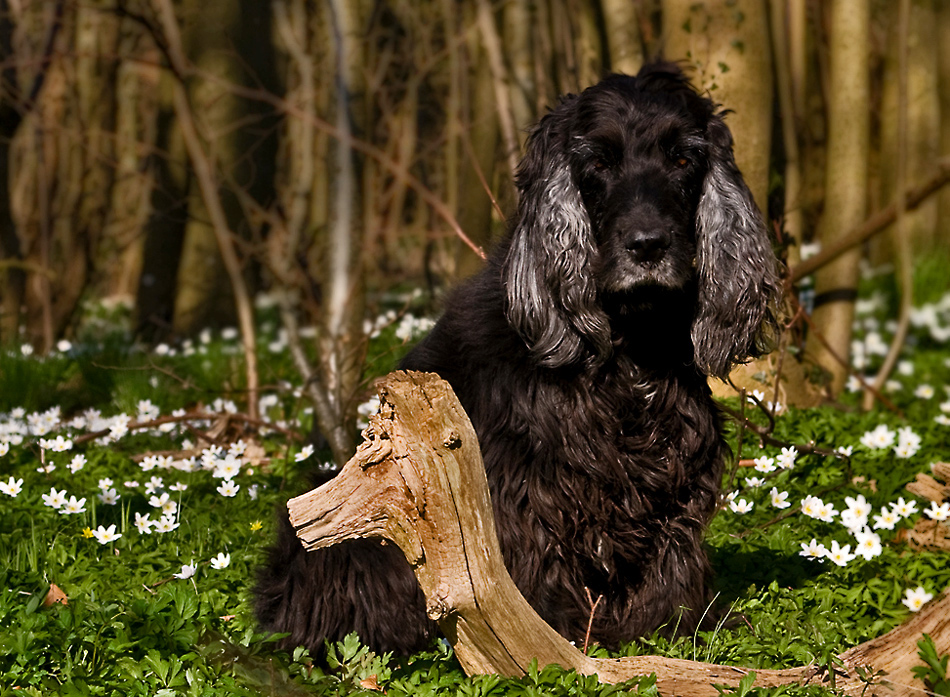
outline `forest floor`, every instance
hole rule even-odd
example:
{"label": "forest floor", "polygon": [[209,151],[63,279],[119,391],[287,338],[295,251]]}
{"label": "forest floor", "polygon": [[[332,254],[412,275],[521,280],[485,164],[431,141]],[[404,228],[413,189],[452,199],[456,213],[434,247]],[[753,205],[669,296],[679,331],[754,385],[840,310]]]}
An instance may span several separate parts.
{"label": "forest floor", "polygon": [[[246,419],[240,341],[234,329],[209,330],[192,340],[146,349],[131,342],[123,309],[91,305],[75,338],[44,358],[16,346],[0,353],[0,695],[193,695],[334,694],[598,695],[656,693],[650,678],[613,686],[554,667],[542,668],[521,679],[465,676],[444,642],[407,660],[373,655],[353,637],[331,648],[328,661],[314,662],[305,650],[282,651],[254,626],[249,591],[264,548],[276,533],[276,515],[288,498],[306,489],[306,472],[330,466],[306,441],[312,420],[275,317],[260,309],[261,422]],[[836,654],[893,628],[950,585],[950,550],[908,542],[909,530],[950,519],[950,504],[923,500],[904,487],[935,464],[950,460],[950,294],[937,290],[917,304],[911,337],[885,393],[893,406],[861,411],[859,392],[847,392],[838,405],[807,409],[773,405],[726,403],[772,434],[767,446],[747,428],[731,423],[726,434],[734,450],[741,435],[741,452],[724,479],[725,500],[709,531],[708,544],[715,571],[717,627],[672,641],[657,636],[628,644],[621,655],[651,654],[760,668],[833,663]],[[895,295],[888,277],[865,281],[855,326],[854,369],[863,375],[878,367],[894,329]],[[365,410],[371,408],[371,379],[389,371],[432,321],[404,311],[391,311],[372,321]],[[932,691],[946,690],[946,660],[924,645],[920,669]],[[764,694],[818,693],[817,686],[759,690]]]}

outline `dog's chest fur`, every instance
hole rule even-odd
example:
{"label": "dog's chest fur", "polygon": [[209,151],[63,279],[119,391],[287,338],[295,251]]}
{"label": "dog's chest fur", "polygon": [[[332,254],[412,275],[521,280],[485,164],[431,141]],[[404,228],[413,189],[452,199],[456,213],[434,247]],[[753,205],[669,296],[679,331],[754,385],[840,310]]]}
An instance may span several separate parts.
{"label": "dog's chest fur", "polygon": [[515,529],[500,531],[517,550],[525,540],[519,524],[532,518],[560,543],[539,552],[565,556],[596,557],[609,577],[626,563],[649,563],[659,539],[665,539],[673,526],[703,528],[714,510],[722,468],[722,450],[718,420],[703,379],[689,373],[649,377],[621,358],[601,372],[598,378],[549,383],[537,382],[526,401],[522,390],[515,390],[508,422],[478,423],[496,514]]}

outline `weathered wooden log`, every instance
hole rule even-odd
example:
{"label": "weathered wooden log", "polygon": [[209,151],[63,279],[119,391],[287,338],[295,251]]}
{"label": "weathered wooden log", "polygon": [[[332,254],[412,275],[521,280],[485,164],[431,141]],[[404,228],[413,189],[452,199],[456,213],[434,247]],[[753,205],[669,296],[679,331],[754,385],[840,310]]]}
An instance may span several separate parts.
{"label": "weathered wooden log", "polygon": [[[656,673],[658,690],[664,695],[717,696],[714,684],[734,686],[753,669],[654,656],[607,659],[592,658],[579,651],[544,622],[521,595],[505,569],[495,531],[486,477],[474,429],[449,385],[433,374],[397,372],[380,381],[381,409],[364,432],[364,442],[337,477],[321,487],[289,501],[290,519],[304,545],[312,550],[356,537],[382,538],[398,545],[412,566],[427,600],[427,611],[439,624],[467,674],[525,675],[533,659],[540,665],[555,664],[612,683]],[[893,695],[923,687],[912,679],[910,667],[917,664],[916,642],[925,631],[944,653],[950,644],[950,594],[944,594],[905,624],[879,638],[842,653],[843,666],[834,677],[835,687],[848,693]],[[824,668],[803,666],[780,670],[756,669],[755,686],[832,683]],[[878,674],[871,685],[859,675],[859,669],[867,676]]]}
{"label": "weathered wooden log", "polygon": [[[898,539],[905,542],[914,549],[939,549],[950,550],[950,521],[941,521],[920,517],[912,529],[902,528],[898,535]],[[918,472],[914,481],[907,484],[905,488],[911,493],[934,502],[938,505],[950,499],[950,463],[939,462],[930,465],[934,476]]]}

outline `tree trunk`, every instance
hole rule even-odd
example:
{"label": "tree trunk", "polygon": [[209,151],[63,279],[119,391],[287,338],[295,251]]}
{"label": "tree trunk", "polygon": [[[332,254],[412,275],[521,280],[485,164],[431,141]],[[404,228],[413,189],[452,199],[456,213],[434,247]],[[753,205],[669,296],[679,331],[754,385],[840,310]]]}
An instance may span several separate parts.
{"label": "tree trunk", "polygon": [[500,128],[504,150],[504,160],[508,166],[508,179],[513,182],[521,152],[520,142],[516,132],[511,97],[511,83],[502,53],[501,39],[497,27],[495,13],[489,0],[477,0],[477,21],[488,64],[491,70],[497,113],[497,118]]}
{"label": "tree trunk", "polygon": [[783,231],[794,242],[788,249],[788,265],[797,264],[800,260],[800,251],[804,236],[804,187],[803,178],[801,124],[804,114],[801,110],[803,101],[798,93],[804,81],[804,63],[802,59],[804,42],[805,6],[803,0],[771,0],[770,7],[771,32],[775,61],[775,68],[782,137],[785,157],[784,180]]}
{"label": "tree trunk", "polygon": [[[237,131],[231,126],[244,116],[241,101],[226,88],[225,82],[241,83],[241,71],[235,43],[241,18],[239,2],[207,3],[202,0],[185,0],[181,5],[182,31],[185,54],[198,70],[215,76],[223,82],[214,82],[198,78],[188,80],[189,100],[199,121],[200,132],[213,136],[209,149],[222,172],[234,167],[244,153],[240,152]],[[195,178],[190,177],[187,198],[187,218],[181,250],[172,324],[177,334],[191,335],[208,326],[233,325],[236,321],[234,297],[221,256],[209,212]],[[225,210],[230,230],[237,232],[241,212],[234,198],[225,197]],[[224,192],[224,184],[220,181],[219,188]]]}
{"label": "tree trunk", "polygon": [[[829,246],[841,235],[865,220],[867,209],[869,126],[869,3],[834,0],[830,3],[828,135],[826,167],[826,194],[823,216],[818,229],[818,238],[824,246]],[[830,392],[835,396],[843,389],[848,375],[848,362],[861,251],[853,248],[816,273],[816,306],[813,314],[814,326],[821,337],[812,332],[808,338],[807,350],[819,366],[830,374]]]}
{"label": "tree trunk", "polygon": [[523,150],[528,127],[535,119],[535,107],[537,99],[536,79],[532,40],[534,25],[536,19],[533,4],[527,0],[514,0],[503,5],[503,18],[504,54],[510,67],[509,81],[513,118],[518,137],[519,155]]}
{"label": "tree trunk", "polygon": [[[251,239],[257,228],[247,217],[240,201],[245,195],[264,208],[273,200],[276,148],[275,117],[261,101],[240,99],[230,86],[252,85],[274,93],[280,90],[273,66],[273,47],[270,37],[270,6],[255,0],[225,3],[206,3],[199,0],[186,0],[181,11],[184,55],[196,69],[187,81],[188,100],[198,121],[197,127],[208,146],[204,147],[216,170],[218,204],[222,206],[228,230],[242,239]],[[233,274],[222,257],[218,236],[211,221],[214,216],[196,177],[189,181],[187,220],[179,267],[173,324],[176,332],[187,335],[207,326],[228,326],[239,321]],[[244,284],[252,285],[255,275],[252,260],[243,257],[240,261]],[[236,128],[243,120],[254,124],[254,128]],[[214,77],[207,80],[203,73]]]}
{"label": "tree trunk", "polygon": [[156,87],[157,91],[155,149],[149,157],[148,168],[154,183],[150,193],[150,212],[144,227],[142,268],[137,287],[135,306],[135,334],[147,341],[156,343],[169,340],[173,333],[174,310],[183,242],[189,216],[189,205],[190,170],[186,153],[174,114],[171,96],[172,82],[177,78],[166,72],[159,75]]}
{"label": "tree trunk", "polygon": [[732,111],[726,118],[735,140],[734,150],[737,163],[761,211],[768,211],[768,194],[773,102],[771,50],[765,0],[716,0],[699,4],[690,0],[663,0],[663,15],[664,57],[669,60],[685,60],[694,72],[694,82],[701,91],[708,91],[713,100]]}
{"label": "tree trunk", "polygon": [[331,208],[325,252],[324,285],[319,353],[322,382],[337,418],[334,435],[330,439],[335,460],[340,464],[345,462],[354,445],[356,399],[365,351],[365,339],[362,332],[365,292],[361,254],[364,229],[364,197],[360,158],[349,142],[355,137],[365,137],[368,130],[368,115],[363,74],[365,67],[361,41],[367,14],[363,3],[344,0],[330,0],[329,40],[334,52],[334,124],[343,137],[331,145]]}
{"label": "tree trunk", "polygon": [[22,105],[18,103],[18,94],[11,93],[19,84],[18,67],[21,61],[11,59],[15,54],[15,25],[7,0],[0,0],[0,54],[5,58],[0,75],[0,344],[11,344],[18,333],[21,306],[25,285],[26,272],[19,265],[22,261],[22,250],[11,209],[10,192],[10,158],[11,152],[10,143],[22,122]]}
{"label": "tree trunk", "polygon": [[[536,659],[538,667],[554,663],[586,675],[597,675],[602,682],[613,683],[655,673],[660,694],[696,697],[722,694],[713,684],[736,687],[747,674],[755,672],[754,687],[803,684],[831,686],[832,677],[814,665],[778,670],[761,670],[652,656],[600,660],[581,653],[543,621],[521,595],[505,569],[495,530],[487,481],[474,429],[449,385],[433,374],[395,372],[379,383],[381,411],[371,418],[364,442],[339,474],[324,486],[289,501],[290,521],[307,549],[326,547],[344,540],[362,537],[390,539],[403,551],[426,597],[428,615],[437,621],[467,674],[526,675]],[[932,637],[940,654],[950,649],[950,591],[906,623],[883,636],[843,653],[833,679],[835,687],[847,693],[885,694],[915,683],[910,668],[917,663],[916,642],[924,631]],[[856,669],[869,666],[868,674],[883,670],[887,675],[863,681]]]}
{"label": "tree trunk", "polygon": [[[667,60],[683,62],[695,86],[723,108],[731,110],[725,119],[733,135],[735,159],[759,207],[767,216],[773,103],[771,49],[765,0],[717,0],[700,4],[689,0],[663,0],[663,54]],[[746,375],[742,366],[732,375],[731,383],[748,390],[761,388],[763,384],[754,379],[750,382],[747,375],[757,376],[761,372],[773,374],[767,358],[759,362]],[[711,387],[720,395],[734,395],[730,384],[714,380]]]}
{"label": "tree trunk", "polygon": [[577,69],[578,90],[582,90],[600,81],[604,74],[604,63],[605,47],[602,41],[599,29],[599,20],[596,2],[578,2],[578,0],[568,0],[572,22]]}
{"label": "tree trunk", "polygon": [[[158,88],[161,73],[158,51],[144,51],[144,61],[124,59],[120,62],[116,81],[117,103],[115,134],[116,147],[115,182],[111,195],[108,220],[103,234],[104,244],[95,263],[105,276],[99,290],[107,297],[135,300],[144,264],[145,228],[150,215],[150,198],[155,183],[147,166],[149,159],[142,144],[155,144],[157,134]],[[146,37],[141,27],[124,22],[120,34],[120,55],[125,57],[135,56]]]}
{"label": "tree trunk", "polygon": [[[467,71],[467,90],[464,89],[462,126],[460,138],[467,139],[458,176],[457,217],[460,226],[475,244],[488,250],[492,240],[492,208],[490,192],[485,190],[485,182],[490,187],[494,179],[495,164],[500,132],[495,103],[495,94],[492,75],[484,48],[476,32],[469,32],[470,39],[465,44],[467,60],[462,69]],[[458,241],[456,256],[456,278],[463,278],[473,275],[483,268],[484,262],[466,245]],[[474,26],[475,14],[462,9],[462,21],[465,26]]]}
{"label": "tree trunk", "polygon": [[[23,320],[27,340],[43,352],[51,350],[57,338],[73,319],[81,296],[86,289],[107,216],[114,176],[114,139],[116,55],[118,51],[118,19],[96,7],[58,5],[59,13],[50,18],[42,6],[26,8],[17,32],[29,32],[30,18],[62,27],[57,40],[66,45],[65,55],[52,51],[52,38],[47,40],[46,54],[35,54],[27,62],[46,77],[40,81],[42,91],[27,82],[20,108],[28,113],[13,142],[10,166],[12,207],[22,259],[31,270],[26,279],[23,296]],[[23,38],[19,48],[36,38]]]}
{"label": "tree trunk", "polygon": [[[907,171],[910,175],[930,172],[940,151],[940,92],[938,84],[938,35],[936,31],[936,15],[932,0],[912,0],[908,38],[906,115],[907,123],[906,145]],[[886,5],[886,23],[889,30],[884,72],[881,114],[880,177],[880,207],[895,200],[898,182],[895,164],[898,156],[898,90],[899,78],[897,1]],[[926,202],[909,214],[904,222],[913,250],[917,253],[932,251],[935,247],[938,201],[934,199]],[[885,234],[875,237],[871,245],[871,264],[876,265],[892,263],[896,251],[892,229]]]}
{"label": "tree trunk", "polygon": [[[938,43],[938,89],[940,117],[940,153],[942,158],[950,158],[950,42],[945,38]],[[941,193],[939,198],[936,237],[938,254],[950,255],[950,189]],[[950,2],[938,2],[935,25],[937,37],[950,37]]]}
{"label": "tree trunk", "polygon": [[631,75],[636,74],[644,62],[644,56],[638,16],[640,5],[630,0],[601,0],[601,4],[611,71]]}

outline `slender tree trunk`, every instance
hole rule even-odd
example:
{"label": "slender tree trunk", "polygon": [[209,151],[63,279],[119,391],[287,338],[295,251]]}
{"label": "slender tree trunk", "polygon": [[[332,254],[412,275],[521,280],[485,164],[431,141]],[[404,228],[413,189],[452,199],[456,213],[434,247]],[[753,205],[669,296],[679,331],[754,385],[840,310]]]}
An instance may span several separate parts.
{"label": "slender tree trunk", "polygon": [[13,60],[15,25],[7,0],[0,0],[0,54],[5,58],[0,76],[0,265],[0,312],[0,345],[11,342],[17,335],[26,275],[24,269],[16,265],[22,262],[22,251],[11,209],[10,193],[10,143],[22,121],[16,94],[11,94],[12,88],[18,85],[17,61]]}
{"label": "slender tree trunk", "polygon": [[[234,297],[219,250],[216,235],[203,197],[196,179],[191,178],[188,194],[188,216],[181,251],[173,317],[174,330],[180,334],[192,334],[209,325],[234,324],[236,320]],[[240,68],[235,45],[240,19],[240,7],[238,2],[207,3],[202,0],[185,0],[181,6],[183,44],[186,54],[199,70],[213,75],[223,81],[240,83]],[[215,160],[223,171],[234,167],[241,155],[236,130],[231,126],[243,116],[241,102],[223,84],[197,78],[188,80],[189,98],[203,133],[214,134],[212,148]],[[224,202],[229,229],[236,232],[241,212],[233,198],[225,197]]]}
{"label": "slender tree trunk", "polygon": [[536,17],[531,3],[527,0],[514,0],[503,5],[504,39],[504,53],[510,68],[509,83],[513,117],[519,148],[519,155],[523,150],[527,128],[535,120],[536,87],[535,83],[536,79],[533,55],[532,35]]}
{"label": "slender tree trunk", "polygon": [[[826,246],[867,217],[867,204],[869,127],[869,3],[846,0],[833,0],[830,4],[828,134],[826,169],[826,195],[823,216],[818,229],[818,239]],[[848,361],[861,249],[853,249],[816,273],[816,305],[813,316],[814,325],[821,336],[809,335],[806,349],[817,363],[831,375],[830,390],[835,396],[843,389],[849,369],[840,360]]]}
{"label": "slender tree trunk", "polygon": [[504,157],[511,179],[513,180],[520,154],[520,146],[516,131],[510,95],[510,82],[502,53],[501,42],[493,9],[489,0],[478,0],[477,20],[482,41],[492,76],[497,110],[497,117],[500,127],[504,149]]}
{"label": "slender tree trunk", "polygon": [[364,67],[360,41],[365,17],[362,3],[331,0],[330,42],[335,52],[334,82],[335,88],[334,125],[344,137],[332,144],[331,210],[327,240],[320,351],[323,382],[338,421],[335,434],[330,434],[336,461],[340,464],[345,462],[355,446],[355,424],[356,394],[361,374],[365,343],[362,328],[365,289],[362,270],[363,202],[361,163],[349,140],[366,132],[366,112],[363,74]]}
{"label": "slender tree trunk", "polygon": [[638,13],[644,5],[628,0],[601,0],[602,13],[604,17],[604,23],[611,71],[627,74],[635,74],[645,62]]}
{"label": "slender tree trunk", "polygon": [[[141,29],[125,22],[120,33],[120,55],[126,58],[118,65],[117,88],[115,184],[112,191],[108,218],[104,232],[104,244],[95,263],[105,276],[100,286],[107,297],[135,300],[144,265],[145,227],[150,216],[150,197],[154,187],[154,180],[147,166],[148,156],[143,144],[155,144],[157,135],[158,87],[160,79],[160,57],[157,51],[138,51],[145,38]],[[144,57],[144,61],[128,59],[140,55]]]}
{"label": "slender tree trunk", "polygon": [[[950,42],[946,39],[950,34],[950,2],[938,2],[935,23],[936,35],[943,38],[938,44],[938,89],[940,117],[940,153],[943,158],[950,158]],[[950,254],[950,190],[944,190],[939,196],[936,236],[936,248],[938,253]]]}
{"label": "slender tree trunk", "polygon": [[912,219],[908,218],[907,194],[908,165],[910,160],[908,143],[910,132],[908,121],[910,113],[909,95],[911,70],[910,65],[910,43],[912,4],[911,0],[899,0],[899,10],[897,20],[897,79],[898,83],[896,157],[892,166],[896,170],[895,189],[896,222],[892,230],[900,292],[900,300],[897,326],[887,354],[870,390],[865,391],[863,405],[869,411],[873,406],[876,396],[880,395],[886,382],[903,350],[910,328],[910,315],[913,309],[913,269],[911,227]]}
{"label": "slender tree trunk", "polygon": [[[464,91],[464,120],[460,136],[463,141],[463,156],[460,163],[457,217],[460,225],[473,242],[484,249],[489,248],[492,238],[492,208],[490,192],[486,190],[483,181],[490,186],[494,179],[494,169],[500,134],[493,80],[486,53],[477,33],[470,32],[465,48],[468,89]],[[484,262],[466,245],[459,243],[456,258],[456,276],[462,278],[472,275],[484,267]],[[461,21],[467,26],[472,26],[476,20],[474,12],[466,8]]]}
{"label": "slender tree trunk", "polygon": [[553,88],[552,99],[562,94],[578,92],[588,85],[582,84],[579,76],[580,72],[577,53],[578,45],[576,38],[578,20],[574,2],[567,0],[546,0],[546,11],[549,21],[545,28],[550,35],[550,48],[551,60],[549,69],[553,72]]}
{"label": "slender tree trunk", "polygon": [[[938,35],[936,31],[936,15],[932,0],[914,0],[911,5],[908,41],[907,88],[907,172],[918,177],[933,171],[933,162],[940,150],[940,92],[938,82]],[[885,9],[889,31],[883,83],[880,159],[880,207],[894,201],[898,187],[896,169],[893,164],[898,158],[899,61],[897,55],[898,38],[896,30],[898,2],[891,2]],[[934,249],[937,220],[938,201],[934,199],[907,213],[905,221],[913,249],[919,252]],[[871,260],[874,265],[892,262],[895,252],[894,235],[890,232],[874,237],[871,244]]]}
{"label": "slender tree trunk", "polygon": [[604,75],[604,56],[606,52],[599,30],[598,6],[596,2],[580,2],[576,0],[568,0],[577,65],[577,76],[578,88],[582,90],[598,82]]}
{"label": "slender tree trunk", "polygon": [[463,72],[464,54],[461,38],[462,26],[459,20],[460,12],[454,0],[441,0],[440,5],[441,16],[440,20],[444,28],[447,54],[446,68],[447,84],[445,115],[445,144],[443,165],[445,172],[445,200],[448,208],[457,214],[459,193],[459,175],[462,161],[463,103],[463,87],[468,84]]}
{"label": "slender tree trunk", "polygon": [[[0,345],[12,342],[18,333],[21,306],[25,285],[26,272],[19,264],[23,262],[20,244],[7,193],[9,186],[9,160],[10,154],[8,130],[16,130],[4,128],[0,131],[0,187],[0,285],[0,341]],[[6,122],[6,110],[0,106],[0,124]]]}
{"label": "slender tree trunk", "polygon": [[142,267],[136,291],[135,309],[136,335],[147,341],[156,343],[170,339],[173,332],[174,311],[182,249],[189,217],[189,191],[191,174],[187,156],[175,118],[171,95],[174,77],[166,72],[158,76],[157,91],[155,148],[149,159],[148,169],[154,182],[150,195],[150,212],[144,227]]}
{"label": "slender tree trunk", "polygon": [[248,413],[252,419],[257,417],[258,378],[256,346],[256,328],[250,295],[243,274],[244,269],[237,253],[234,232],[230,229],[220,187],[220,173],[213,158],[208,151],[207,140],[201,137],[194,109],[184,80],[193,70],[185,55],[181,32],[171,0],[157,0],[156,4],[171,68],[177,78],[172,87],[172,100],[181,135],[202,201],[208,213],[222,263],[225,268],[233,294],[237,319],[240,329],[244,354]]}
{"label": "slender tree trunk", "polygon": [[690,0],[662,0],[663,18],[664,56],[670,60],[684,60],[694,71],[694,81],[701,90],[707,90],[713,100],[732,111],[726,119],[735,139],[734,149],[737,163],[761,210],[767,211],[773,104],[771,50],[765,0],[714,0],[698,4]]}
{"label": "slender tree trunk", "polygon": [[802,53],[800,45],[793,48],[793,44],[803,44],[804,4],[803,0],[771,0],[770,14],[773,46],[775,58],[775,70],[781,117],[781,126],[785,157],[783,229],[794,243],[789,250],[789,264],[797,264],[800,260],[800,250],[804,235],[804,187],[801,154],[800,124],[803,113],[797,110],[800,104],[795,91],[804,79],[804,66],[797,61]]}
{"label": "slender tree trunk", "polygon": [[0,290],[0,345],[12,342],[18,333],[20,310],[24,289],[26,275],[24,269],[18,266],[22,259],[19,241],[10,209],[9,198],[5,193],[9,175],[9,149],[6,137],[0,132],[0,186],[4,187],[0,193],[0,282],[3,286]]}

